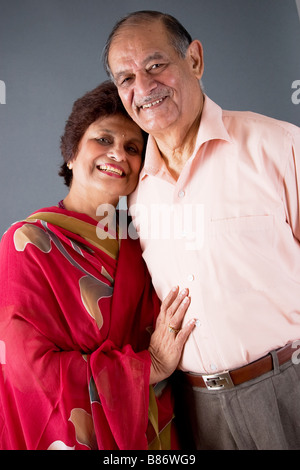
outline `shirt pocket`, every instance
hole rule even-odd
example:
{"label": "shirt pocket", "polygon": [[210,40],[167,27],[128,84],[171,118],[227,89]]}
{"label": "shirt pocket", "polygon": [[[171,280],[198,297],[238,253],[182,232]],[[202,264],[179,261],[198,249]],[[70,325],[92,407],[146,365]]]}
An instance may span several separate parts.
{"label": "shirt pocket", "polygon": [[273,231],[274,223],[274,219],[273,215],[253,215],[249,216],[234,217],[223,219],[212,219],[210,226],[210,236],[215,237],[232,233],[243,233],[268,231],[271,232]]}
{"label": "shirt pocket", "polygon": [[211,261],[213,260],[216,271],[216,277],[222,286],[233,292],[245,292],[253,289],[258,291],[271,286],[274,282],[274,270],[276,270],[276,257],[274,247],[274,219],[273,215],[253,215],[217,220],[211,220],[208,241],[209,246],[208,250]]}

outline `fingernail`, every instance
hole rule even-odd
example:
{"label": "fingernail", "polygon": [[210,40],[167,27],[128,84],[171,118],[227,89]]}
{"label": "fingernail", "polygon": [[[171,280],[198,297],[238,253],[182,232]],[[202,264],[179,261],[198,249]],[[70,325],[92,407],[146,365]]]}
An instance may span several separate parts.
{"label": "fingernail", "polygon": [[186,295],[188,291],[185,287],[180,293],[179,295],[182,296]]}
{"label": "fingernail", "polygon": [[174,287],[172,289],[173,292],[176,292],[178,288],[178,286]]}

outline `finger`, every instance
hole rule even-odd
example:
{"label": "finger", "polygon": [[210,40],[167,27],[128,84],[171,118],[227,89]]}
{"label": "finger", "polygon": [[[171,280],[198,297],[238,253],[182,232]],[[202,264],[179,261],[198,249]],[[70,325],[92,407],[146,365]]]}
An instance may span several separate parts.
{"label": "finger", "polygon": [[196,319],[192,319],[182,328],[176,336],[176,341],[178,344],[178,346],[183,348],[183,347],[194,328],[196,323]]}
{"label": "finger", "polygon": [[162,323],[165,323],[166,315],[168,309],[171,304],[172,306],[173,301],[174,301],[178,294],[179,288],[180,287],[176,286],[171,289],[171,290],[161,303],[160,311],[158,316],[156,320],[156,326],[157,326]]}
{"label": "finger", "polygon": [[181,325],[188,308],[189,308],[191,299],[187,296],[188,297],[181,298],[180,302],[177,307],[176,311],[174,313],[169,319],[169,324],[173,327],[171,328],[180,329]]}
{"label": "finger", "polygon": [[177,311],[184,300],[188,296],[189,292],[187,288],[183,288],[179,293],[174,299],[172,303],[169,306],[167,310],[167,315],[168,313],[169,318],[173,317]]}
{"label": "finger", "polygon": [[178,286],[174,286],[163,301],[161,305],[161,310],[166,311],[172,304],[176,298],[178,294],[179,288]]}

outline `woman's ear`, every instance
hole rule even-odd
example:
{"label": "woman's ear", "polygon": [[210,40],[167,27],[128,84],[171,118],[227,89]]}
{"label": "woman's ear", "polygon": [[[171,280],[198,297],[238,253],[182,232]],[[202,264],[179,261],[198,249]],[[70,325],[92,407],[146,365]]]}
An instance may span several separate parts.
{"label": "woman's ear", "polygon": [[204,70],[203,50],[201,42],[199,40],[195,40],[189,45],[186,56],[187,57],[189,58],[193,73],[194,73],[196,77],[200,80],[202,77]]}

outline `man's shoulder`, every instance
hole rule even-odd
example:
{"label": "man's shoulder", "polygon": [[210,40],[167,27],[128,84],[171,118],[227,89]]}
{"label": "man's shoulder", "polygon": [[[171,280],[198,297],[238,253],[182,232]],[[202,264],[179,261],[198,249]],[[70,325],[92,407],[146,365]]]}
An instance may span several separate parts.
{"label": "man's shoulder", "polygon": [[248,128],[251,127],[259,132],[267,132],[284,134],[288,134],[292,137],[300,135],[300,128],[292,123],[250,111],[242,111],[222,110],[223,120],[227,127],[235,127],[239,128],[244,127]]}

